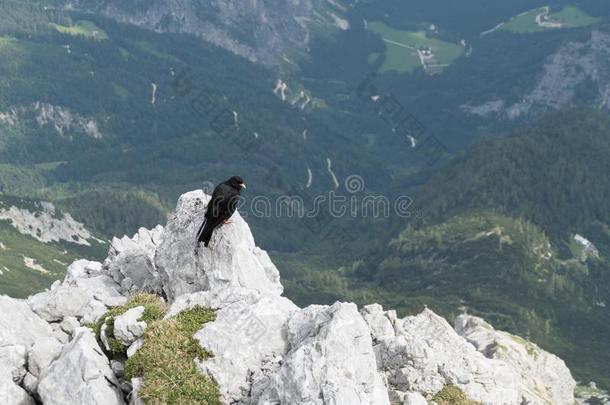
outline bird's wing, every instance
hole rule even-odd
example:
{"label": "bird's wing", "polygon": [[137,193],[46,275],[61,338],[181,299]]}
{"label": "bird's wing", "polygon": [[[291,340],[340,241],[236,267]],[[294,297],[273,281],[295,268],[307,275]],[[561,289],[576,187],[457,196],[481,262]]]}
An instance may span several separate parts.
{"label": "bird's wing", "polygon": [[230,197],[228,201],[227,208],[227,217],[226,219],[230,218],[234,213],[236,211],[238,202],[239,200],[239,193],[238,191],[234,191]]}
{"label": "bird's wing", "polygon": [[205,215],[207,219],[218,218],[221,216],[221,212],[224,210],[223,205],[225,199],[224,195],[225,193],[224,189],[223,184],[219,184],[214,190],[210,201],[208,204],[207,210]]}

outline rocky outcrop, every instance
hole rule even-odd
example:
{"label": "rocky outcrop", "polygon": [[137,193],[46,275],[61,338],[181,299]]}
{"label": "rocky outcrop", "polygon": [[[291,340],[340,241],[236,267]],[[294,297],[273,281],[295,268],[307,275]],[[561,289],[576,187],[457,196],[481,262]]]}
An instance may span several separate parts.
{"label": "rocky outcrop", "polygon": [[365,322],[359,314],[355,305],[350,303],[337,303],[331,306],[311,306],[297,312],[290,317],[286,326],[288,352],[284,354],[279,368],[270,379],[262,394],[262,403],[319,404],[368,404],[389,405],[388,392],[377,369],[371,339]]}
{"label": "rocky outcrop", "polygon": [[80,328],[76,332],[72,341],[64,347],[59,357],[40,377],[38,388],[38,393],[45,405],[85,404],[98,405],[107,405],[124,404],[122,396],[117,389],[118,382],[109,365],[109,361],[103,353],[90,329],[86,328]]}
{"label": "rocky outcrop", "polygon": [[[124,382],[124,361],[109,361],[90,330],[82,326],[99,319],[108,309],[125,303],[127,295],[143,290],[164,293],[171,304],[166,318],[175,317],[187,309],[200,306],[215,309],[216,316],[192,336],[214,356],[196,362],[197,371],[209,375],[218,385],[222,402],[233,405],[260,404],[355,405],[424,404],[447,385],[457,386],[467,397],[482,404],[573,404],[574,382],[562,360],[517,337],[493,329],[481,319],[464,315],[457,318],[455,330],[442,318],[427,309],[418,315],[402,318],[376,304],[358,310],[355,304],[312,305],[302,309],[283,296],[278,271],[265,252],[255,246],[249,227],[238,214],[214,233],[210,247],[196,246],[194,238],[210,198],[200,190],[182,195],[166,227],[140,231],[132,238],[114,239],[105,264],[81,260],[70,265],[64,281],[24,302],[0,296],[0,397],[10,392],[10,404],[30,404],[35,398],[44,404],[142,404],[138,393],[145,382],[138,377]],[[146,343],[144,305],[129,309],[101,327],[101,339],[110,350],[110,336],[124,345],[130,358]]]}
{"label": "rocky outcrop", "polygon": [[435,393],[443,389],[447,385],[456,385],[471,399],[486,404],[520,404],[521,400],[516,373],[506,363],[488,359],[476,351],[474,347],[456,333],[446,320],[426,309],[420,314],[401,319],[392,311],[384,312],[379,305],[365,307],[362,312],[364,317],[369,325],[379,368],[384,372],[392,400],[403,401],[408,392]]}
{"label": "rocky outcrop", "polygon": [[71,317],[78,319],[83,324],[93,322],[106,312],[108,308],[123,305],[127,298],[119,293],[119,285],[108,275],[102,272],[102,267],[100,263],[80,259],[69,266],[66,277],[63,283],[56,282],[52,285],[50,290],[34,295],[27,300],[33,311],[49,322],[60,322]]}
{"label": "rocky outcrop", "polygon": [[131,238],[125,236],[121,239],[113,237],[107,258],[104,262],[104,267],[107,273],[113,277],[114,281],[120,284],[120,291],[124,294],[128,294],[138,292],[147,292],[161,294],[162,288],[158,273],[154,264],[154,255],[159,244],[163,230],[163,226],[158,226],[151,230],[142,228]]}
{"label": "rocky outcrop", "polygon": [[276,294],[266,294],[253,290],[236,287],[184,295],[175,302],[169,310],[170,317],[184,310],[198,305],[216,309],[216,320],[198,332],[195,336],[202,346],[214,353],[214,357],[198,365],[200,370],[209,374],[219,383],[223,396],[227,402],[242,403],[254,386],[260,386],[269,371],[277,369],[278,360],[288,351],[288,343],[285,338],[284,327],[289,318],[299,308],[289,300]]}
{"label": "rocky outcrop", "polygon": [[511,366],[519,376],[520,388],[523,398],[531,403],[562,404],[573,404],[575,384],[569,370],[561,359],[541,349],[536,345],[517,336],[501,331],[497,331],[483,319],[467,315],[461,315],[456,319],[455,328],[458,334],[462,336],[487,358],[500,360]]}
{"label": "rocky outcrop", "polygon": [[386,376],[391,400],[404,401],[409,392],[430,393],[438,392],[446,385],[457,385],[468,397],[483,404],[573,404],[575,383],[563,361],[521,338],[494,329],[480,318],[464,315],[456,319],[456,331],[442,318],[427,309],[418,315],[399,319],[393,310],[385,312],[379,305],[369,305],[362,310],[362,315],[369,325],[379,366]]}
{"label": "rocky outcrop", "polygon": [[57,347],[61,348],[62,345],[56,337],[56,333],[51,326],[31,310],[26,301],[14,299],[4,296],[0,296],[0,403],[5,404],[25,405],[34,404],[34,399],[26,389],[31,388],[35,390],[37,383],[37,378],[31,373],[38,373],[40,369],[46,367],[56,354]]}
{"label": "rocky outcrop", "polygon": [[279,273],[266,252],[256,247],[248,225],[236,211],[231,219],[231,223],[220,227],[215,231],[209,248],[197,245],[195,236],[203,220],[206,207],[210,197],[199,190],[182,195],[179,200],[175,212],[170,216],[155,257],[155,264],[159,271],[164,291],[169,299],[173,300],[182,294],[200,291],[221,289],[231,287],[242,287],[277,295],[282,294],[283,288],[279,280]]}
{"label": "rocky outcrop", "polygon": [[48,323],[34,313],[25,301],[15,299],[5,296],[0,296],[0,347],[16,345],[21,345],[28,348],[39,339],[47,337],[52,335],[53,331]]}

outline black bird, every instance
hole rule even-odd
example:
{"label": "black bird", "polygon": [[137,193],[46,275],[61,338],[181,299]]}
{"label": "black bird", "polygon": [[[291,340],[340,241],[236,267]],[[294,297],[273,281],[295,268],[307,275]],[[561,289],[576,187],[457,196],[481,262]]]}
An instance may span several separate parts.
{"label": "black bird", "polygon": [[228,223],[229,218],[232,216],[236,209],[241,190],[247,188],[242,178],[238,176],[233,176],[228,180],[218,185],[214,190],[205,215],[205,219],[198,232],[197,238],[198,242],[203,242],[207,248],[214,230],[223,223]]}

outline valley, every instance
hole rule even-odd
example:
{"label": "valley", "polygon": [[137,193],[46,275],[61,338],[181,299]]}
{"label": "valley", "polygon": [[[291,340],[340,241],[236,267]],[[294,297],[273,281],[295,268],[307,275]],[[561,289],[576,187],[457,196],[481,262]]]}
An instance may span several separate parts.
{"label": "valley", "polygon": [[[20,298],[50,286],[76,256],[101,260],[109,247],[104,241],[164,223],[177,197],[188,190],[212,186],[234,174],[242,174],[248,182],[247,200],[299,195],[309,204],[332,191],[342,197],[409,196],[413,202],[412,216],[380,218],[321,217],[317,221],[244,213],[258,242],[278,265],[288,297],[300,305],[348,300],[361,304],[377,301],[405,316],[428,307],[452,320],[464,311],[486,317],[494,327],[521,335],[565,358],[576,379],[610,389],[607,328],[610,287],[607,273],[610,250],[608,195],[609,27],[610,5],[590,0],[572,4],[518,0],[490,6],[484,1],[474,0],[458,6],[446,0],[426,2],[350,2],[307,0],[295,4],[268,0],[229,7],[222,1],[44,1],[20,2],[3,0],[0,5],[12,13],[0,15],[0,189],[6,213],[0,215],[0,291]],[[76,238],[45,239],[48,230],[33,233],[14,225],[28,209],[36,219],[44,211],[40,201],[53,203],[60,220],[64,212],[89,233],[75,233]],[[428,138],[443,151],[433,160],[418,148]],[[346,189],[346,179],[362,178],[358,194]],[[583,239],[595,246],[596,256],[584,249]],[[481,32],[504,22],[497,30],[481,36]]]}

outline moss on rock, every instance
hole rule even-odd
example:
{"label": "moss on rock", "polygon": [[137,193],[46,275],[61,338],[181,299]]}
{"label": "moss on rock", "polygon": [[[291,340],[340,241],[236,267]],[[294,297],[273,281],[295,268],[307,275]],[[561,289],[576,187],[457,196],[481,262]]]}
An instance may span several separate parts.
{"label": "moss on rock", "polygon": [[188,404],[221,405],[218,385],[209,377],[200,373],[197,369],[195,359],[205,360],[213,355],[200,346],[198,342],[193,336],[204,324],[215,319],[215,313],[211,310],[200,306],[184,311],[175,317],[155,322],[147,328],[144,337],[144,345],[127,361],[125,370],[127,378],[143,377],[143,383],[138,395],[145,403],[158,404]]}

